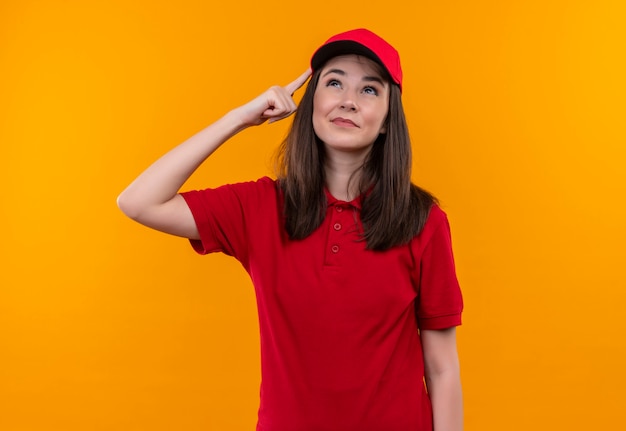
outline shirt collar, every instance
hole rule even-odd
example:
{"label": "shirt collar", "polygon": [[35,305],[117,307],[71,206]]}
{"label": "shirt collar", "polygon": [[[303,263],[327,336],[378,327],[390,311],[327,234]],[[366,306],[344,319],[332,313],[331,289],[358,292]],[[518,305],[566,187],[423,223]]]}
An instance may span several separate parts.
{"label": "shirt collar", "polygon": [[327,204],[329,207],[334,206],[352,206],[358,210],[362,210],[362,205],[363,195],[358,196],[350,202],[340,200],[336,198],[330,193],[326,187],[324,187],[324,191],[327,199]]}

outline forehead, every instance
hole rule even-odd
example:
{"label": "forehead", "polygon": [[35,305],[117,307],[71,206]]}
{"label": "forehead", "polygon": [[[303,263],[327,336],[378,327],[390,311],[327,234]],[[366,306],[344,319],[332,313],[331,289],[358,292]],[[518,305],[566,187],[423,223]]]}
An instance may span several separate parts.
{"label": "forehead", "polygon": [[386,80],[379,64],[372,60],[366,57],[354,54],[350,54],[348,55],[342,55],[334,57],[327,61],[322,70],[322,75],[332,69],[339,69],[346,72],[358,73],[362,73],[363,75],[379,77],[384,81]]}

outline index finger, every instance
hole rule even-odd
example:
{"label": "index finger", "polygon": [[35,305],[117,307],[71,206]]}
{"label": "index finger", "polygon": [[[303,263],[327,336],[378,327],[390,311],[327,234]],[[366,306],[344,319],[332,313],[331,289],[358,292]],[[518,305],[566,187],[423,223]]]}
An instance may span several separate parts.
{"label": "index finger", "polygon": [[297,90],[306,82],[312,73],[312,71],[309,67],[306,71],[292,82],[288,84],[284,87],[287,92],[292,95]]}

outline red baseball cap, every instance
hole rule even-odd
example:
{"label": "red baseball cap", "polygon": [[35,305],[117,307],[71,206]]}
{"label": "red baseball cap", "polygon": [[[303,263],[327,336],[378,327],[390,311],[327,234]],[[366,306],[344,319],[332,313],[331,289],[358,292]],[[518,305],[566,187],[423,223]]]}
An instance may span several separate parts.
{"label": "red baseball cap", "polygon": [[311,68],[314,71],[323,66],[326,61],[336,56],[341,55],[353,54],[362,55],[382,65],[387,71],[394,82],[402,89],[402,72],[399,55],[396,49],[383,39],[374,33],[366,29],[360,28],[341,33],[333,36],[329,39],[320,47],[316,50],[311,59]]}

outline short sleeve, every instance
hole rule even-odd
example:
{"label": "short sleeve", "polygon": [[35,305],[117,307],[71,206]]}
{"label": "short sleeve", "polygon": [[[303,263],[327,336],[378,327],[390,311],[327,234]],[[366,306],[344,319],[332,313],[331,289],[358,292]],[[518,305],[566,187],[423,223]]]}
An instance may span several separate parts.
{"label": "short sleeve", "polygon": [[256,213],[260,208],[260,203],[266,198],[267,194],[275,191],[274,181],[269,178],[265,177],[256,181],[225,185],[217,188],[190,191],[181,193],[191,211],[200,235],[200,240],[190,240],[193,249],[200,254],[220,252],[233,256],[243,263],[247,261],[248,253],[248,239],[249,231],[256,223],[254,219]]}
{"label": "short sleeve", "polygon": [[423,232],[424,236],[423,240],[419,246],[419,258],[418,295],[416,305],[416,311],[419,329],[443,329],[460,325],[463,306],[462,294],[456,274],[449,223],[446,214],[436,205],[432,210]]}

